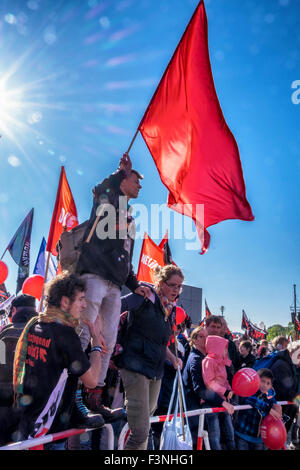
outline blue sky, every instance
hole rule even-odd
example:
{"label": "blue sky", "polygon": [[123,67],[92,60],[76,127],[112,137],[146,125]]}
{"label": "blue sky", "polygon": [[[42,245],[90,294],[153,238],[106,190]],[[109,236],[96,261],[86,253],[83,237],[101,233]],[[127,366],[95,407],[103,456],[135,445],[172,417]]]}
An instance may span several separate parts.
{"label": "blue sky", "polygon": [[[1,179],[0,194],[0,246],[3,252],[17,228],[33,206],[35,210],[32,233],[31,268],[32,272],[42,238],[48,236],[61,165],[64,164],[81,222],[88,217],[91,204],[91,188],[116,168],[120,157],[127,148],[153,93],[198,2],[193,0],[1,0],[0,6],[0,123],[2,138],[0,142]],[[202,287],[211,312],[219,314],[221,304],[230,328],[240,330],[242,308],[255,324],[264,321],[267,327],[275,323],[288,324],[293,296],[293,283],[300,289],[300,264],[299,247],[300,105],[292,102],[292,83],[300,78],[300,36],[299,23],[300,5],[298,0],[210,0],[205,2],[208,19],[210,57],[216,89],[225,118],[238,143],[248,198],[255,216],[255,222],[226,221],[209,228],[212,246],[204,256],[185,249],[185,240],[174,240],[170,233],[170,244],[175,262],[183,268],[187,284]],[[166,203],[167,191],[161,182],[151,156],[139,134],[130,153],[134,165],[145,177],[138,202],[147,206]],[[9,266],[9,275],[6,284],[11,293],[15,291],[17,267],[7,253],[3,259]],[[136,270],[141,248],[141,240],[136,241],[134,264]]]}

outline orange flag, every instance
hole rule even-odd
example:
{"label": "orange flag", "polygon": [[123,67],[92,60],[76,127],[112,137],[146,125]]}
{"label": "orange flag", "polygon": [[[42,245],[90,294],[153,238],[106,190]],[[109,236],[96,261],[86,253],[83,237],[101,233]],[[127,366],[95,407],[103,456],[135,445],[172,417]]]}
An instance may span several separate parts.
{"label": "orange flag", "polygon": [[50,229],[46,249],[46,251],[51,252],[55,256],[57,256],[56,245],[63,230],[67,229],[68,231],[78,225],[77,211],[73,197],[66,176],[64,167],[62,165],[58,188]]}
{"label": "orange flag", "polygon": [[138,269],[137,276],[138,281],[146,282],[151,284],[155,284],[154,271],[157,266],[161,266],[161,267],[165,265],[164,258],[164,251],[160,247],[155,244],[148,234],[145,233],[142,247],[141,252]]}

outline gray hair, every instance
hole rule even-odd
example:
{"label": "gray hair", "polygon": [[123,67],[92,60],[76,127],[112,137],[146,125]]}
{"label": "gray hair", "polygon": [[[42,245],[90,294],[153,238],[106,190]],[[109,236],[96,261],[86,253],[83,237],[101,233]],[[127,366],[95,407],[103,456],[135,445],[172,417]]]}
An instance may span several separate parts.
{"label": "gray hair", "polygon": [[300,348],[300,340],[296,340],[298,341],[293,341],[288,343],[287,348],[291,355],[299,348]]}
{"label": "gray hair", "polygon": [[292,361],[298,368],[298,365],[300,361],[299,352],[300,354],[300,340],[296,340],[298,341],[289,342],[287,348],[289,352]]}

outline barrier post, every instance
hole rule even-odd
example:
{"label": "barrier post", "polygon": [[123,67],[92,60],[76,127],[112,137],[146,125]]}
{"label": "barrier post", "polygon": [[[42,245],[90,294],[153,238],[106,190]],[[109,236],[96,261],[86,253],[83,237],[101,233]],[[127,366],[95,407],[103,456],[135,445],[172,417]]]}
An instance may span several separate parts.
{"label": "barrier post", "polygon": [[202,450],[203,439],[204,421],[204,415],[199,415],[198,433],[197,436],[197,450]]}

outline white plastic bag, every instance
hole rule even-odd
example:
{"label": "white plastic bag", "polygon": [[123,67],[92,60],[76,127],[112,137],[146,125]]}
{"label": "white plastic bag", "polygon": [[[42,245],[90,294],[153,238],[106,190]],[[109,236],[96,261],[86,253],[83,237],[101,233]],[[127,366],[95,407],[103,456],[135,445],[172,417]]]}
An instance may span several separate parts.
{"label": "white plastic bag", "polygon": [[184,437],[183,433],[181,417],[177,416],[179,403],[179,390],[176,397],[174,415],[170,422],[169,417],[171,413],[177,388],[178,388],[178,376],[182,392],[182,398],[184,410],[186,414],[186,407],[184,395],[183,391],[183,387],[180,369],[179,368],[174,381],[172,395],[170,401],[167,418],[164,424],[161,436],[160,446],[160,450],[193,450],[192,436],[191,435],[187,420],[185,425],[184,423]]}

